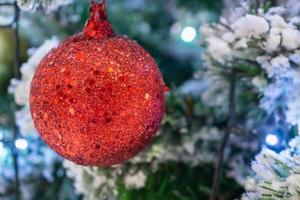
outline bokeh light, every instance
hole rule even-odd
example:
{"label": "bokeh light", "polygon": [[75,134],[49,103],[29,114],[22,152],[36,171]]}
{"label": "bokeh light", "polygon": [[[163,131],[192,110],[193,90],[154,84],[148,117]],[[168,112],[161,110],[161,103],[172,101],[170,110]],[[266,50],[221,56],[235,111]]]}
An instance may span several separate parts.
{"label": "bokeh light", "polygon": [[17,139],[15,142],[15,146],[17,149],[24,150],[28,148],[28,144],[27,140],[23,139]]}
{"label": "bokeh light", "polygon": [[185,27],[182,32],[181,35],[181,37],[183,41],[188,43],[192,42],[195,38],[197,34],[196,33],[196,29],[194,27],[188,26],[189,27]]}
{"label": "bokeh light", "polygon": [[266,143],[269,145],[274,146],[278,144],[279,140],[278,136],[274,134],[268,134],[266,138]]}

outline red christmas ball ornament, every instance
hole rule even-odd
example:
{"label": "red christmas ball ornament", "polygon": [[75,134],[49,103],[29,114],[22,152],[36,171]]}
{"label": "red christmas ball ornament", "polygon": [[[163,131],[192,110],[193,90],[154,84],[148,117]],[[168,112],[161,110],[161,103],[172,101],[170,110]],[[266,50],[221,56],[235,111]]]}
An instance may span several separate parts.
{"label": "red christmas ball ornament", "polygon": [[156,63],[152,57],[140,45],[124,36],[115,35],[105,13],[105,3],[96,3],[92,0],[91,11],[91,16],[82,32],[69,38],[54,49],[42,60],[36,71],[32,82],[30,96],[30,107],[35,126],[45,142],[60,155],[78,164],[93,166],[109,166],[121,163],[127,160],[143,150],[158,130],[163,117],[165,100],[164,95],[165,85]]}

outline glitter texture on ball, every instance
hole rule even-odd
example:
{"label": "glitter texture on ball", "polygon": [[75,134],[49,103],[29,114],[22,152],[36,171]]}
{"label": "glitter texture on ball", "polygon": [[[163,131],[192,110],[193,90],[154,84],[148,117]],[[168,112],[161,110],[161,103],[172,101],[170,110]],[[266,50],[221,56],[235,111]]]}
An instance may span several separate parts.
{"label": "glitter texture on ball", "polygon": [[164,114],[164,106],[165,102],[164,93],[165,85],[156,63],[152,57],[137,43],[124,36],[115,35],[105,14],[105,2],[98,4],[92,1],[90,18],[82,32],[66,40],[48,54],[39,65],[32,82],[30,96],[30,107],[35,126],[43,139],[50,147],[63,157],[81,165],[98,166],[109,166],[122,163],[143,150],[155,135],[159,128]]}

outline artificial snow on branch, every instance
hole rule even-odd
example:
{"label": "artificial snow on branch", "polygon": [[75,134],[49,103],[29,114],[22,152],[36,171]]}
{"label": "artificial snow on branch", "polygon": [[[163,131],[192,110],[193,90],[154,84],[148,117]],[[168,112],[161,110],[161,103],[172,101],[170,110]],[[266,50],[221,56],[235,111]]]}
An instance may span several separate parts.
{"label": "artificial snow on branch", "polygon": [[273,113],[279,107],[284,108],[288,122],[292,124],[296,124],[300,121],[299,114],[295,113],[299,105],[300,90],[299,83],[300,72],[299,68],[300,60],[300,28],[300,18],[297,16],[289,16],[288,10],[282,7],[273,7],[266,10],[262,9],[258,9],[254,14],[247,4],[243,4],[243,6],[235,9],[231,16],[227,18],[221,18],[219,23],[202,26],[203,42],[207,49],[203,56],[204,61],[207,68],[214,72],[219,71],[226,70],[226,68],[235,68],[247,78],[252,78],[251,83],[264,95],[260,102],[260,106],[270,113]]}
{"label": "artificial snow on branch", "polygon": [[46,12],[50,12],[55,10],[59,7],[63,5],[66,5],[73,2],[73,0],[18,0],[17,2],[20,8],[27,11],[35,11],[40,5]]}
{"label": "artificial snow on branch", "polygon": [[[33,180],[37,177],[43,177],[46,181],[52,182],[54,178],[53,173],[56,164],[60,159],[57,155],[43,144],[37,136],[32,120],[29,109],[29,93],[31,80],[34,72],[38,64],[47,53],[58,44],[58,39],[54,38],[47,40],[39,47],[35,49],[31,49],[31,54],[29,60],[21,66],[21,72],[22,76],[21,80],[13,79],[11,81],[9,92],[14,95],[16,104],[23,107],[15,113],[16,121],[16,125],[18,126],[23,143],[23,152],[20,151],[20,155],[18,159],[18,163],[21,170],[19,172],[19,177],[21,181],[27,183],[21,185],[22,195],[23,199],[31,199],[33,198],[32,184],[29,180]],[[5,191],[10,184],[5,180],[14,173],[9,158],[6,158],[4,162],[0,162],[0,169],[6,169],[5,172],[0,175],[0,179],[1,187],[0,192]],[[30,142],[30,150],[25,148]],[[26,191],[32,191],[32,192],[24,192]],[[31,169],[35,168],[35,170]]]}
{"label": "artificial snow on branch", "polygon": [[248,192],[243,196],[242,200],[262,200],[266,199],[279,200],[296,200],[300,199],[300,137],[298,136],[290,142],[289,147],[285,150],[280,153],[277,153],[268,149],[263,149],[261,153],[257,155],[255,160],[252,164],[252,168],[256,174],[256,178],[251,178],[246,182],[245,187]]}
{"label": "artificial snow on branch", "polygon": [[[300,104],[300,19],[298,16],[291,16],[287,9],[283,7],[262,7],[258,9],[253,9],[246,2],[234,10],[227,18],[222,17],[218,23],[211,24],[202,26],[202,32],[203,44],[206,48],[203,55],[206,71],[204,76],[211,79],[216,76],[220,79],[228,77],[228,71],[235,68],[239,77],[239,84],[245,85],[244,90],[240,88],[238,96],[247,94],[251,94],[249,89],[254,88],[258,98],[257,107],[263,110],[263,117],[260,123],[253,123],[259,115],[255,114],[252,109],[247,109],[245,115],[249,123],[245,123],[241,124],[245,130],[249,128],[257,132],[266,134],[266,132],[276,133],[277,130],[284,132],[285,137],[296,126],[300,124],[300,114],[299,110]],[[299,152],[296,143],[298,144],[299,138],[296,138],[291,144],[290,148],[280,154],[265,149],[258,156],[252,167],[255,172],[259,175],[258,181],[254,180],[250,180],[243,184],[249,189],[257,183],[259,183],[258,187],[252,188],[251,193],[246,194],[243,198],[252,200],[257,199],[263,200],[270,199],[274,200],[280,199],[295,200],[300,198],[298,182],[299,178],[298,173],[299,169],[297,157],[295,152]],[[283,138],[282,144],[289,139]],[[208,91],[212,89],[214,87],[209,87]],[[246,110],[241,107],[240,110]],[[223,107],[221,103],[219,107]]]}

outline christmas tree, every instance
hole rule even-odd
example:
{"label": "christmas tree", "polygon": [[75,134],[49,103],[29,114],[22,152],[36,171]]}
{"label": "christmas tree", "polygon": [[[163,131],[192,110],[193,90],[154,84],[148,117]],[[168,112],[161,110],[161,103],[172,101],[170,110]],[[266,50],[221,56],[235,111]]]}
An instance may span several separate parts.
{"label": "christmas tree", "polygon": [[[300,33],[299,2],[295,1],[240,1],[147,0],[125,1],[109,0],[105,2],[72,0],[20,0],[16,1],[0,0],[0,195],[0,199],[26,199],[149,200],[243,199],[282,199],[291,200],[300,199],[299,173],[298,128],[300,114],[298,102],[299,95]],[[91,2],[95,5],[105,5],[107,18],[99,12],[92,18],[97,25],[85,22],[89,19]],[[107,129],[115,122],[116,116],[125,116],[122,122],[113,127],[116,132]],[[90,162],[101,158],[103,165]],[[87,28],[80,34],[67,40],[71,36],[81,32],[85,24]],[[96,139],[83,139],[89,135],[96,135]],[[158,81],[160,77],[164,79],[165,85]],[[100,76],[93,82],[90,77]],[[96,71],[88,66],[98,66]],[[79,152],[72,156],[74,149]],[[89,50],[96,49],[96,54]],[[75,69],[70,71],[65,66]],[[83,150],[82,146],[90,147]]]}

